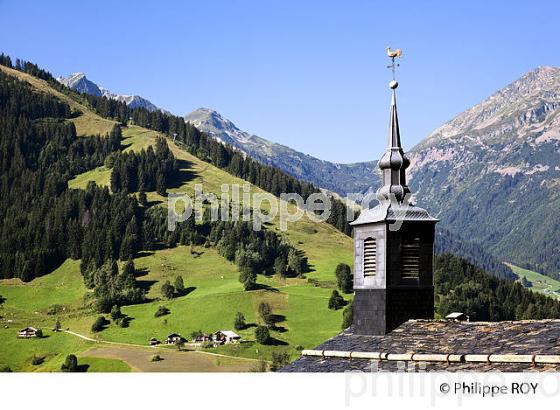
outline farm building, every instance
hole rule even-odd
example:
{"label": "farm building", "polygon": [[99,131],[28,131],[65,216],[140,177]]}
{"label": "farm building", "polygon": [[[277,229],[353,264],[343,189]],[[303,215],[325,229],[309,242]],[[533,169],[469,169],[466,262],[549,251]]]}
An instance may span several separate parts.
{"label": "farm building", "polygon": [[173,344],[182,343],[186,342],[186,339],[181,336],[182,335],[175,333],[171,333],[173,334],[168,335],[166,341],[167,344]]}
{"label": "farm building", "polygon": [[37,331],[38,329],[31,327],[26,327],[18,332],[18,337],[21,338],[26,338],[37,337]]}
{"label": "farm building", "polygon": [[232,331],[228,330],[221,330],[214,333],[214,339],[216,342],[224,344],[225,343],[237,343],[241,337],[239,335]]}
{"label": "farm building", "polygon": [[193,343],[201,343],[209,341],[212,339],[212,336],[208,334],[200,333],[193,337],[192,342]]}

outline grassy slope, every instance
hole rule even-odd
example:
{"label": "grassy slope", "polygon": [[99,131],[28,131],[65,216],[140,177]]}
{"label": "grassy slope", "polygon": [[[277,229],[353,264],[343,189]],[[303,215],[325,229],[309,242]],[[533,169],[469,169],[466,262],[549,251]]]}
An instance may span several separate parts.
{"label": "grassy slope", "polygon": [[528,281],[532,282],[532,287],[528,288],[537,292],[542,293],[553,298],[560,299],[560,282],[545,275],[526,269],[513,265],[508,263],[508,265],[518,277],[519,283],[524,275]]}
{"label": "grassy slope", "polygon": [[116,122],[101,117],[90,110],[82,104],[76,101],[64,94],[50,87],[48,83],[42,80],[25,73],[0,65],[0,70],[19,79],[27,82],[36,89],[45,92],[55,95],[59,99],[68,104],[73,111],[81,111],[81,115],[71,120],[75,125],[78,136],[101,134],[99,135],[104,135],[110,132]]}
{"label": "grassy slope", "polygon": [[[338,332],[341,321],[341,311],[331,311],[326,308],[331,289],[314,287],[302,279],[285,279],[259,277],[258,281],[269,289],[244,293],[238,279],[237,267],[218,255],[215,249],[198,249],[203,254],[196,258],[191,256],[189,248],[179,247],[145,254],[135,260],[136,265],[143,273],[139,279],[146,288],[152,301],[141,305],[124,307],[122,311],[132,318],[129,327],[124,329],[111,325],[98,336],[105,340],[145,344],[149,337],[164,338],[168,333],[177,332],[186,335],[195,330],[212,331],[231,328],[235,311],[243,311],[249,323],[257,323],[257,306],[261,300],[269,301],[280,318],[277,331],[271,332],[278,345],[286,347],[292,355],[296,356],[295,346],[313,347]],[[79,272],[79,262],[67,261],[57,272],[24,285],[8,281],[0,282],[0,294],[7,298],[4,310],[24,320],[21,324],[38,326],[49,321],[51,327],[54,318],[44,315],[48,306],[54,303],[68,305],[68,310],[61,315],[63,326],[85,334],[90,334],[90,327],[96,315],[78,307],[82,304],[85,291]],[[335,265],[340,262],[352,263],[352,240],[326,223],[318,223],[305,219],[289,226],[288,232],[281,233],[295,246],[305,252],[313,270],[306,276],[327,282],[327,287],[333,283]],[[169,140],[170,148],[180,161],[182,171],[172,192],[194,193],[194,184],[203,183],[204,191],[219,194],[221,184],[241,184],[245,182],[191,155]],[[272,346],[262,346],[252,342],[254,327],[239,332],[247,342],[236,346],[225,346],[214,350],[224,353],[248,357],[270,357]],[[124,149],[138,151],[154,144],[159,133],[139,127],[134,126],[123,129]],[[187,286],[195,289],[187,295],[170,301],[159,301],[161,284],[166,280],[173,280],[178,274],[182,275]],[[83,189],[90,180],[100,185],[109,185],[110,170],[101,167],[78,176],[68,184],[70,188]],[[94,129],[100,123],[97,116],[80,105],[79,108],[87,118],[75,120],[80,129],[80,135],[105,132],[107,128]],[[50,89],[44,82],[16,71],[17,76],[46,91]],[[162,303],[171,309],[171,315],[155,319],[153,313]],[[166,206],[166,199],[150,191],[148,199],[161,206]],[[277,219],[268,228],[280,231]],[[251,192],[265,192],[253,186]],[[13,329],[4,337],[13,337]],[[68,350],[64,345],[60,352]]]}
{"label": "grassy slope", "polygon": [[76,274],[79,270],[79,261],[68,260],[56,270],[50,274],[36,279],[28,283],[23,283],[18,279],[0,280],[0,293],[6,300],[2,307],[6,311],[16,311],[46,313],[48,307],[54,304],[66,305],[69,307],[76,307],[81,304],[81,300],[86,291],[81,275]]}
{"label": "grassy slope", "polygon": [[[23,340],[16,337],[17,330],[26,325],[24,321],[18,321],[3,326],[0,330],[0,339],[2,346],[0,357],[0,369],[8,366],[13,371],[51,371],[58,370],[68,354],[75,354],[85,350],[92,346],[93,342],[87,342],[65,333],[57,333],[51,332],[47,327],[43,328],[46,337],[42,339],[27,339]],[[45,359],[42,364],[35,366],[30,363],[33,356],[41,357]]]}
{"label": "grassy slope", "polygon": [[[325,280],[332,280],[334,268],[338,262],[352,263],[352,239],[325,223],[316,223],[305,217],[299,222],[290,224],[288,232],[279,232],[279,220],[274,220],[271,227],[283,235],[295,246],[305,252],[309,259],[313,272],[309,273],[307,277]],[[194,193],[194,184],[202,184],[205,193],[212,192],[219,196],[221,184],[236,184],[243,185],[245,181],[203,161],[183,150],[171,141],[167,141],[176,158],[180,160],[181,174],[174,188],[169,189],[170,192],[184,192],[190,195]],[[159,133],[136,126],[123,129],[123,145],[128,150],[138,151],[154,144]],[[93,181],[100,185],[108,185],[110,178],[110,170],[101,167],[78,176],[68,184],[73,188],[80,188],[84,189],[89,181]],[[154,192],[148,192],[148,200],[166,204],[166,199]],[[251,192],[263,193],[264,191],[255,186],[251,186]],[[293,206],[289,204],[288,209],[293,212]]]}

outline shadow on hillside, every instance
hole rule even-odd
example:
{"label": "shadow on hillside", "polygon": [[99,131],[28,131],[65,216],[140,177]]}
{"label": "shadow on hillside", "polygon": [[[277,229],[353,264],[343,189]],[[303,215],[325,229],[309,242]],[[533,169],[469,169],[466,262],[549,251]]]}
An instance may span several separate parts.
{"label": "shadow on hillside", "polygon": [[309,264],[307,261],[307,268],[305,272],[303,273],[306,273],[315,272],[316,270],[314,266],[315,265]]}
{"label": "shadow on hillside", "polygon": [[120,327],[124,328],[128,328],[130,324],[131,321],[135,320],[134,318],[127,315],[125,315],[120,319],[122,322],[120,326]]}
{"label": "shadow on hillside", "polygon": [[127,149],[128,148],[133,145],[133,142],[128,143],[128,144],[122,142],[124,141],[121,141],[120,147],[121,151],[123,151]]}
{"label": "shadow on hillside", "polygon": [[274,323],[277,323],[282,322],[286,320],[286,316],[285,315],[277,314],[273,314],[272,313],[271,318]]}
{"label": "shadow on hillside", "polygon": [[147,201],[146,204],[146,208],[148,208],[156,205],[162,202],[157,200],[153,200],[151,201]]}
{"label": "shadow on hillside", "polygon": [[279,333],[284,333],[288,330],[287,328],[282,326],[278,326],[274,325],[271,329]]}
{"label": "shadow on hillside", "polygon": [[168,188],[178,188],[189,182],[193,180],[198,176],[196,172],[193,171],[193,164],[189,161],[182,159],[177,159],[178,167],[179,171],[172,179],[168,185]]}
{"label": "shadow on hillside", "polygon": [[276,288],[268,285],[256,283],[254,289],[252,290],[264,290],[274,292],[278,292],[280,291]]}
{"label": "shadow on hillside", "polygon": [[[154,284],[158,282],[154,280],[138,280],[137,283],[137,285],[147,293],[149,292]],[[151,299],[147,298],[146,297],[146,301],[152,301]]]}
{"label": "shadow on hillside", "polygon": [[197,289],[193,286],[185,288],[182,292],[177,292],[179,297],[183,296],[187,296],[188,295]]}
{"label": "shadow on hillside", "polygon": [[267,344],[269,345],[276,346],[284,346],[288,345],[288,343],[284,341],[271,337],[268,342]]}
{"label": "shadow on hillside", "polygon": [[149,270],[145,269],[136,269],[135,272],[135,277],[138,278],[145,276],[149,273]]}

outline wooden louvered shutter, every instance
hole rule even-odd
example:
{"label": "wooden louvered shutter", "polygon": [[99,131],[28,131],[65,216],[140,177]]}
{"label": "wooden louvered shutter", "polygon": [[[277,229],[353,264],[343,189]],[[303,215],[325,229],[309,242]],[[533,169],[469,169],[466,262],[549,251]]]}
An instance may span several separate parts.
{"label": "wooden louvered shutter", "polygon": [[373,238],[368,238],[364,240],[363,265],[364,273],[364,277],[371,276],[376,276],[376,240]]}
{"label": "wooden louvered shutter", "polygon": [[419,278],[420,252],[420,238],[412,238],[414,239],[403,240],[402,245],[402,278]]}

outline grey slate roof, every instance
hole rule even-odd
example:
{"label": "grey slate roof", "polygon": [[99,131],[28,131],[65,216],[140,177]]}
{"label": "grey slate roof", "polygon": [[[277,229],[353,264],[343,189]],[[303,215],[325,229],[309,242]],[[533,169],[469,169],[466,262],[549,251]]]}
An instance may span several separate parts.
{"label": "grey slate roof", "polygon": [[362,211],[356,220],[350,223],[350,225],[360,225],[385,221],[394,221],[398,220],[407,221],[432,221],[437,223],[438,219],[432,217],[425,209],[416,206],[408,205],[410,206],[392,203],[388,201],[384,201],[373,208]]}
{"label": "grey slate roof", "polygon": [[[315,350],[354,352],[383,352],[395,354],[409,353],[424,354],[456,354],[460,355],[477,354],[560,355],[560,320],[509,321],[497,322],[461,322],[445,320],[409,320],[387,335],[379,336],[371,336],[357,335],[349,328],[318,346]],[[351,370],[371,371],[373,367],[381,370],[398,371],[504,371],[510,372],[533,371],[560,371],[560,364],[502,363],[460,363],[395,361],[313,356],[303,356],[282,369],[283,372],[342,372]]]}

